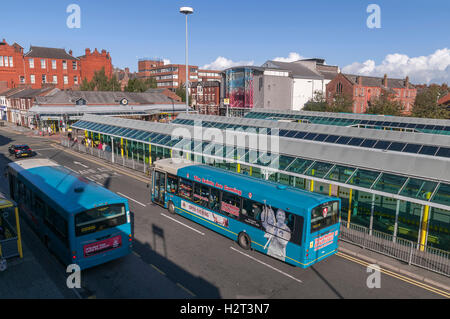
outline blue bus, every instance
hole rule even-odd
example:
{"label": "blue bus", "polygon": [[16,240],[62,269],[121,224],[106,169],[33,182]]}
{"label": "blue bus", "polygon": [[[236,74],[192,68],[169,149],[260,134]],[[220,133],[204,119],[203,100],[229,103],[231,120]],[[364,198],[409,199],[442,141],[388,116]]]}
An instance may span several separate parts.
{"label": "blue bus", "polygon": [[337,252],[339,228],[340,199],[298,189],[201,164],[183,160],[169,158],[156,161],[152,173],[152,201],[168,209],[171,214],[179,214],[236,241],[244,249],[254,249],[295,266],[306,268],[323,259]]}
{"label": "blue bus", "polygon": [[66,265],[77,264],[82,270],[91,267],[128,255],[131,251],[132,241],[129,206],[127,200],[48,159],[28,159],[7,164],[9,183],[11,197],[17,202],[21,215],[25,218],[47,247],[52,252]]}

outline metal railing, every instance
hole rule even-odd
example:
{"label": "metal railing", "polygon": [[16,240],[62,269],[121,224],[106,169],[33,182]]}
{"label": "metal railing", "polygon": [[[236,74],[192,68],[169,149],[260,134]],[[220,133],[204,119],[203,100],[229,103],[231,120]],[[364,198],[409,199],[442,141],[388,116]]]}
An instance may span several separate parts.
{"label": "metal railing", "polygon": [[414,265],[437,273],[445,275],[450,277],[450,252],[427,246],[423,246],[417,243],[401,238],[374,230],[369,233],[369,228],[354,224],[349,223],[345,221],[341,221],[340,240],[354,244],[366,249],[391,257],[404,262],[410,265]]}
{"label": "metal railing", "polygon": [[149,164],[145,163],[145,162],[142,156],[131,154],[131,159],[128,157],[117,153],[113,154],[111,151],[99,149],[99,148],[87,146],[81,143],[75,142],[66,138],[61,138],[61,145],[75,151],[82,153],[89,154],[109,162],[113,163],[135,170],[142,172],[145,174],[149,174],[150,168]]}

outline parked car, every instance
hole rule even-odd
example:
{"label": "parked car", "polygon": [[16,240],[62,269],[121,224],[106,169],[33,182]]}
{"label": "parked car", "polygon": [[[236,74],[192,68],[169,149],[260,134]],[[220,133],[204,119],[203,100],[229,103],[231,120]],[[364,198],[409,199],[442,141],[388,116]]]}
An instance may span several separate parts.
{"label": "parked car", "polygon": [[10,154],[12,155],[14,154],[16,158],[23,157],[29,157],[33,156],[33,152],[29,146],[27,145],[11,145],[8,149]]}

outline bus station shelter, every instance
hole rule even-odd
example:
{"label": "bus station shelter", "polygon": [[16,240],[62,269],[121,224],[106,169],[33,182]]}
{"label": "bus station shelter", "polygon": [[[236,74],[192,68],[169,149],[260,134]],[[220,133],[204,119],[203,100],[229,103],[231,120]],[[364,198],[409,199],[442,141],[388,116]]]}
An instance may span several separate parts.
{"label": "bus station shelter", "polygon": [[[110,145],[115,158],[137,158],[144,164],[149,165],[157,159],[173,157],[175,151],[188,159],[259,178],[263,178],[294,187],[341,198],[341,221],[347,225],[359,225],[369,230],[370,235],[377,233],[393,241],[403,239],[415,243],[422,251],[426,246],[450,252],[450,136],[440,133],[373,129],[336,125],[277,121],[272,119],[237,118],[192,114],[181,114],[171,123],[157,123],[85,114],[73,127],[83,135]],[[237,146],[226,141],[218,142],[204,136],[196,137],[195,128],[197,122],[204,128],[216,128],[225,134],[227,130],[240,131],[244,137],[252,134],[248,130],[261,134],[271,135],[276,128],[280,148],[275,155],[277,166],[267,165],[262,157],[266,155],[249,145]],[[192,138],[176,138],[172,133],[177,129],[187,130]]]}
{"label": "bus station shelter", "polygon": [[23,258],[23,254],[22,247],[20,226],[18,208],[16,204],[12,201],[7,199],[5,196],[0,193],[0,259],[7,259],[15,257]]}

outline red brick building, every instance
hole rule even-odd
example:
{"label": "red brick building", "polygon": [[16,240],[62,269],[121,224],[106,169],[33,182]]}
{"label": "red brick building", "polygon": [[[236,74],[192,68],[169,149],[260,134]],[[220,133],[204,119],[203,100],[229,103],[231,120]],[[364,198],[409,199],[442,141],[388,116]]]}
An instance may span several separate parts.
{"label": "red brick building", "polygon": [[202,81],[200,82],[194,82],[191,87],[192,105],[200,114],[219,115],[220,97],[220,81]]}
{"label": "red brick building", "polygon": [[[186,82],[186,66],[181,64],[166,64],[165,66],[163,60],[149,60],[143,59],[138,61],[138,78],[145,78],[154,77],[156,80],[158,88],[167,88],[173,91],[181,85]],[[196,82],[199,80],[198,71],[198,66],[188,65],[189,73],[189,82]]]}
{"label": "red brick building", "polygon": [[396,79],[388,78],[386,74],[383,78],[346,74],[339,73],[332,81],[327,84],[326,89],[327,94],[326,99],[328,103],[332,102],[336,94],[344,94],[352,97],[353,103],[352,113],[365,113],[372,100],[378,98],[381,94],[383,90],[391,94],[393,100],[401,103],[404,109],[404,114],[410,114],[414,104],[417,90],[414,86],[409,83],[409,77],[402,79]]}
{"label": "red brick building", "polygon": [[91,80],[95,72],[104,68],[106,75],[110,78],[112,75],[112,64],[110,55],[103,49],[100,54],[96,49],[91,54],[90,49],[86,49],[86,55],[79,57],[73,57],[71,49],[68,53],[63,49],[31,46],[29,51],[25,55],[23,48],[16,43],[9,45],[4,39],[0,44],[0,82],[6,82],[8,88],[13,88],[22,85],[38,89],[48,84],[50,84],[60,89],[77,89],[83,79]]}

